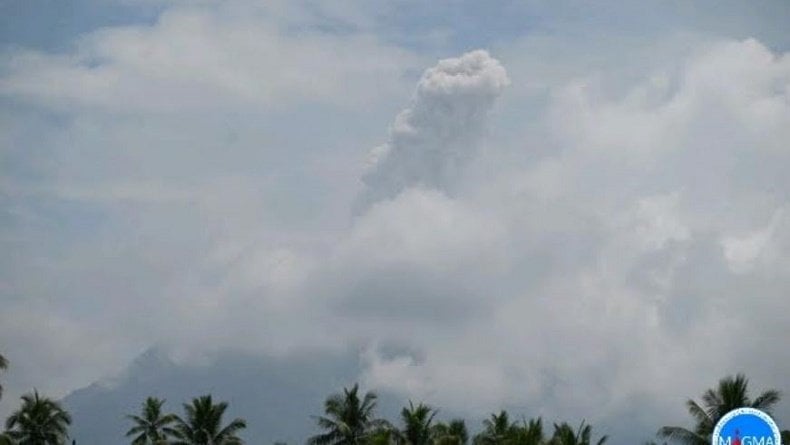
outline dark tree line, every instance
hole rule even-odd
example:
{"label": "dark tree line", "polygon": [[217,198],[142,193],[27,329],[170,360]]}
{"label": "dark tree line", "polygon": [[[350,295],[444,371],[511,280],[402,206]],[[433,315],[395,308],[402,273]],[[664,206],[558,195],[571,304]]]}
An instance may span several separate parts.
{"label": "dark tree line", "polygon": [[[399,425],[393,425],[388,420],[375,418],[376,395],[369,392],[360,397],[358,384],[328,398],[325,404],[325,415],[316,417],[316,422],[323,432],[310,438],[307,445],[466,445],[471,441],[464,419],[455,419],[448,422],[435,421],[437,410],[423,403],[416,404],[412,402],[401,410]],[[577,429],[566,423],[553,424],[553,435],[545,434],[542,419],[512,420],[506,410],[493,414],[483,422],[483,431],[471,438],[472,445],[603,445],[607,439],[606,435],[593,442],[592,428],[583,422]]]}
{"label": "dark tree line", "polygon": [[127,418],[135,425],[127,431],[126,436],[132,438],[132,445],[240,445],[244,442],[236,434],[246,427],[246,423],[243,419],[237,418],[224,426],[222,419],[228,406],[227,402],[214,403],[210,394],[193,399],[190,404],[183,404],[184,418],[174,414],[164,414],[161,408],[165,401],[150,396],[143,404],[141,415],[128,415]]}
{"label": "dark tree line", "polygon": [[[604,445],[608,440],[607,436],[594,437],[592,426],[583,421],[577,426],[564,422],[546,425],[541,418],[513,418],[506,410],[491,414],[483,423],[479,433],[471,437],[464,419],[453,419],[446,422],[435,419],[438,411],[428,404],[411,402],[401,410],[399,420],[394,423],[376,416],[377,396],[371,392],[360,393],[358,384],[330,396],[324,403],[324,414],[313,417],[321,432],[309,438],[306,445]],[[165,400],[150,396],[143,403],[139,414],[126,415],[131,427],[126,433],[132,445],[240,445],[244,443],[238,434],[247,426],[245,419],[236,418],[226,423],[223,418],[228,407],[227,402],[215,402],[210,395],[203,395],[182,405],[183,415],[168,413],[163,408]],[[704,392],[700,401],[688,399],[686,407],[693,421],[692,427],[664,426],[656,433],[659,438],[673,443],[689,445],[708,445],[717,421],[731,410],[742,407],[753,407],[769,413],[782,396],[778,390],[767,390],[752,399],[749,393],[748,380],[743,374],[720,379],[717,386]],[[34,391],[21,397],[22,405],[6,419],[4,432],[0,434],[0,445],[65,445],[69,442],[68,429],[72,421],[68,412],[57,402]],[[8,368],[8,361],[0,354],[0,372]],[[790,431],[784,429],[782,436],[783,443],[790,443]]]}

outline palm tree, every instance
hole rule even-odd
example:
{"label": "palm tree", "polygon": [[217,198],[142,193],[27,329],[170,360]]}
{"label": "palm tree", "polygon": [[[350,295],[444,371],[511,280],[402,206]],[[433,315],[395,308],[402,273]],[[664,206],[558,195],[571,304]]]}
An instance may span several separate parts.
{"label": "palm tree", "polygon": [[[0,433],[0,445],[12,445],[11,437],[4,433]],[[6,370],[8,366],[8,360],[0,353],[0,371]],[[2,396],[2,392],[3,388],[0,384],[0,399]]]}
{"label": "palm tree", "polygon": [[493,414],[487,419],[483,421],[484,430],[476,436],[474,442],[478,445],[502,445],[508,443],[513,437],[517,425],[511,424],[508,413],[503,409],[499,414]]}
{"label": "palm tree", "polygon": [[240,418],[233,419],[227,426],[222,427],[222,418],[228,406],[227,402],[213,403],[211,394],[192,399],[192,404],[182,404],[186,415],[186,419],[176,416],[173,429],[167,428],[168,433],[175,439],[172,445],[243,445],[242,439],[238,437],[237,433],[246,427],[246,422]]}
{"label": "palm tree", "polygon": [[420,403],[416,406],[409,400],[409,406],[402,409],[401,413],[401,417],[403,424],[403,428],[399,433],[399,440],[402,444],[409,445],[430,445],[432,437],[432,423],[437,411],[427,405]]}
{"label": "palm tree", "polygon": [[466,445],[469,437],[467,428],[464,419],[452,419],[448,424],[440,422],[434,425],[433,430],[434,443],[437,445]]}
{"label": "palm tree", "polygon": [[[0,371],[5,371],[8,367],[8,361],[1,353],[0,355]],[[2,393],[3,389],[2,385],[0,385],[0,398],[2,397]]]}
{"label": "palm tree", "polygon": [[374,429],[368,433],[365,441],[366,445],[397,445],[398,441],[398,432],[394,428],[388,427],[379,427]]}
{"label": "palm tree", "polygon": [[[308,445],[359,445],[370,441],[372,435],[381,436],[383,431],[392,429],[385,421],[376,419],[374,415],[377,397],[375,393],[367,392],[360,400],[358,383],[349,389],[344,387],[343,393],[332,394],[325,402],[324,406],[325,416],[317,416],[316,420],[319,427],[326,431],[308,439]],[[383,440],[378,436],[378,441]]]}
{"label": "palm tree", "polygon": [[543,445],[545,441],[542,419],[538,418],[536,419],[530,419],[528,423],[526,419],[522,419],[523,425],[515,426],[512,436],[512,440],[513,445]]}
{"label": "palm tree", "polygon": [[166,443],[167,434],[175,435],[175,431],[169,426],[177,420],[174,414],[163,414],[161,409],[165,401],[154,397],[148,397],[143,404],[142,408],[141,415],[126,415],[136,425],[126,432],[126,437],[137,436],[132,440],[132,445],[160,445]]}
{"label": "palm tree", "polygon": [[[587,424],[587,426],[583,420],[576,431],[568,424],[564,422],[561,424],[555,424],[555,431],[553,436],[549,443],[551,445],[591,445],[592,443],[591,439],[592,429],[591,425]],[[596,443],[596,445],[602,445],[608,440],[608,436],[602,436]]]}
{"label": "palm tree", "polygon": [[695,425],[693,430],[675,426],[664,426],[658,432],[658,436],[673,441],[690,445],[703,445],[708,444],[716,424],[724,415],[735,409],[743,407],[750,407],[762,410],[770,414],[770,410],[781,398],[780,392],[772,389],[765,391],[753,400],[748,395],[748,379],[742,374],[738,374],[734,377],[730,376],[721,379],[715,389],[709,389],[702,395],[702,405],[690,398],[686,403],[688,412],[694,419]]}
{"label": "palm tree", "polygon": [[26,394],[21,397],[23,402],[21,407],[6,420],[7,435],[18,445],[62,445],[68,436],[67,431],[68,426],[71,422],[71,417],[58,403],[48,398],[40,396],[35,389],[34,392]]}

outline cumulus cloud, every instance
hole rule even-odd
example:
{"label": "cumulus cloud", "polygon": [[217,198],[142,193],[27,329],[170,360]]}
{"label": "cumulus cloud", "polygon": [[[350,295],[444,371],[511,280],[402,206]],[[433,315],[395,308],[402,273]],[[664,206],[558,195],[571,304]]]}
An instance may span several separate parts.
{"label": "cumulus cloud", "polygon": [[0,66],[4,74],[0,82],[0,93],[58,109],[77,106],[115,112],[183,112],[227,106],[232,107],[269,108],[275,103],[280,107],[299,102],[331,103],[357,107],[366,105],[385,90],[396,93],[400,73],[415,61],[415,57],[407,51],[383,44],[375,36],[366,34],[338,36],[306,31],[296,36],[289,35],[285,26],[307,26],[303,23],[284,19],[275,4],[256,6],[242,2],[230,2],[225,6],[206,4],[181,4],[165,10],[153,24],[105,28],[79,38],[73,53],[51,54],[30,50],[14,51]]}
{"label": "cumulus cloud", "polygon": [[774,236],[783,218],[784,212],[780,208],[775,214],[767,226],[741,236],[725,236],[721,239],[721,243],[724,250],[724,255],[732,272],[739,273],[743,273],[752,269],[755,265],[755,263],[767,249],[769,243]]}
{"label": "cumulus cloud", "polygon": [[[660,73],[632,87],[626,95],[609,96],[591,79],[580,79],[555,91],[549,119],[552,141],[562,150],[518,165],[501,165],[472,192],[444,195],[443,199],[465,207],[470,214],[489,215],[495,225],[478,224],[479,231],[455,238],[445,257],[436,259],[429,246],[454,232],[449,227],[424,240],[422,252],[406,240],[424,227],[400,225],[399,243],[391,244],[383,237],[365,239],[369,252],[359,274],[383,277],[393,268],[377,268],[379,256],[409,248],[404,263],[463,264],[467,257],[471,264],[456,275],[435,274],[435,279],[467,290],[484,305],[446,322],[406,320],[407,333],[383,324],[375,333],[421,351],[393,356],[369,351],[365,381],[453,407],[512,405],[555,415],[594,416],[606,422],[645,394],[658,403],[649,409],[668,417],[684,398],[710,383],[710,374],[687,372],[702,367],[720,370],[715,375],[745,370],[764,382],[781,386],[782,372],[742,362],[757,349],[784,358],[773,311],[784,312],[790,307],[781,290],[787,281],[784,244],[774,239],[790,185],[778,175],[787,154],[776,150],[788,137],[788,55],[773,53],[755,40],[719,43],[688,58],[676,73]],[[430,302],[435,289],[417,292],[408,286],[421,281],[418,274],[400,274],[399,282],[376,288],[369,298],[398,298],[404,288]],[[391,202],[380,202],[375,210],[398,205],[397,215],[407,215],[405,193]],[[443,206],[436,205],[424,224],[444,217]],[[446,191],[441,182],[420,181],[422,186]],[[466,385],[444,386],[460,374]],[[458,303],[471,297],[455,290]],[[394,227],[388,219],[380,227]],[[755,326],[757,319],[771,326]],[[460,250],[477,244],[481,249]],[[771,254],[761,254],[770,244]]]}
{"label": "cumulus cloud", "polygon": [[[24,339],[7,354],[13,359],[36,345],[87,344],[101,335],[100,355],[55,358],[56,367],[78,370],[104,360],[120,363],[156,341],[185,352],[232,346],[269,354],[361,348],[364,383],[472,415],[510,405],[526,413],[568,419],[585,417],[617,430],[617,417],[638,407],[651,412],[629,428],[650,432],[683,408],[681,403],[725,373],[746,370],[759,383],[781,387],[790,359],[785,347],[789,245],[785,209],[790,190],[784,169],[790,162],[784,146],[790,137],[790,56],[771,50],[757,40],[723,41],[686,52],[684,59],[612,91],[605,87],[607,73],[537,86],[548,102],[536,111],[506,117],[534,130],[492,147],[486,137],[492,108],[511,82],[517,90],[526,81],[483,50],[440,61],[423,73],[409,105],[396,116],[388,137],[378,132],[387,122],[351,110],[339,126],[334,113],[257,114],[232,123],[214,100],[271,104],[293,97],[320,97],[331,110],[348,110],[345,93],[356,99],[376,97],[377,86],[402,82],[415,57],[366,38],[296,39],[255,16],[224,16],[180,5],[150,26],[105,30],[87,38],[69,55],[21,52],[4,68],[0,91],[14,100],[68,116],[53,123],[45,117],[4,124],[3,151],[29,175],[4,174],[7,223],[0,234],[6,250],[21,260],[3,259],[2,289],[7,309],[0,313],[0,337]],[[57,322],[41,336],[13,319],[30,313],[33,307]],[[54,360],[38,356],[17,363],[24,370],[52,366]],[[366,149],[385,137],[364,173],[356,168]],[[197,92],[202,117],[183,120]],[[10,374],[10,395],[30,382]],[[359,138],[345,136],[350,121],[361,128]],[[68,381],[78,385],[93,376],[89,371]],[[60,237],[49,235],[54,221],[60,223]],[[124,109],[124,117],[94,112]],[[396,103],[376,112],[395,114]]]}

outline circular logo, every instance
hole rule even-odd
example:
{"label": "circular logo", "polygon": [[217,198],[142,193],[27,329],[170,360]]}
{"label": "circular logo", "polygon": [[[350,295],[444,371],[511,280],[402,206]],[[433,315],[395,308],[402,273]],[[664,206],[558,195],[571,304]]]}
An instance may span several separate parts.
{"label": "circular logo", "polygon": [[752,408],[740,408],[729,412],[720,419],[716,425],[712,437],[712,445],[781,445],[781,438],[779,430],[772,418],[760,410]]}

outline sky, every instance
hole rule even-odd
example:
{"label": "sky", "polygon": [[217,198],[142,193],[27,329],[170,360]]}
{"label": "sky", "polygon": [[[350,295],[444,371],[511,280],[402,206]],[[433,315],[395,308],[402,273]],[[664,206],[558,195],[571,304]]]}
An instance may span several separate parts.
{"label": "sky", "polygon": [[[359,351],[361,384],[465,413],[489,412],[506,405],[551,418],[586,419],[612,426],[621,418],[660,424],[685,421],[683,403],[730,373],[746,372],[756,389],[775,387],[789,392],[790,228],[790,148],[790,3],[783,0],[733,1],[380,2],[372,1],[1,0],[0,15],[0,350],[10,361],[0,413],[32,386],[56,398],[123,370],[137,355],[156,345],[178,360],[191,363],[228,349],[274,358]],[[790,402],[776,409],[780,426],[790,421]]]}

